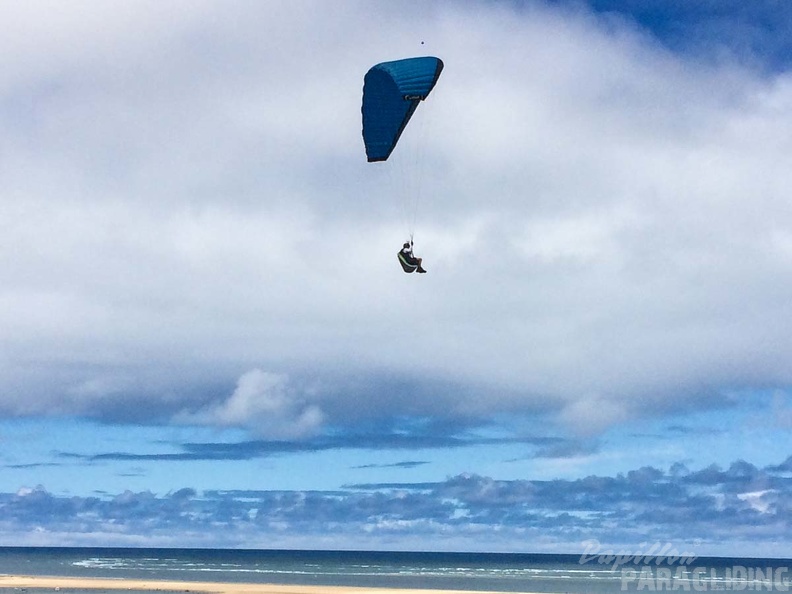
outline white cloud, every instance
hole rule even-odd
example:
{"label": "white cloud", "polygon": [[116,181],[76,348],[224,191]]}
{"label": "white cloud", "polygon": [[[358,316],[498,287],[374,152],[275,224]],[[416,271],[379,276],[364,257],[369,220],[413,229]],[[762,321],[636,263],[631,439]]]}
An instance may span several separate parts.
{"label": "white cloud", "polygon": [[[530,4],[523,12],[489,4],[416,4],[412,13],[354,1],[339,9],[321,2],[201,4],[136,3],[118,11],[85,1],[73,12],[56,11],[51,3],[3,9],[0,129],[2,192],[0,203],[0,377],[0,408],[18,415],[54,410],[83,414],[127,401],[131,391],[150,401],[154,418],[180,409],[202,411],[202,422],[248,426],[253,418],[267,435],[316,432],[352,395],[324,394],[321,411],[283,378],[310,371],[354,378],[382,374],[474,386],[447,409],[485,414],[542,409],[576,426],[589,415],[596,430],[663,407],[632,407],[631,402],[692,402],[698,392],[789,383],[788,300],[792,222],[787,207],[791,85],[784,74],[771,79],[734,65],[711,66],[670,53],[634,31],[587,15]],[[420,52],[441,55],[447,66],[434,94],[420,112],[428,118],[417,245],[430,273],[418,279],[401,275],[394,256],[406,233],[399,225],[399,178],[364,162],[359,119],[362,76],[373,62]],[[234,395],[207,405],[208,393],[259,366],[277,374],[243,375]],[[417,416],[444,414],[418,394],[406,393],[397,401]],[[375,393],[367,405],[386,415],[392,399]],[[408,128],[404,147],[420,136]]]}
{"label": "white cloud", "polygon": [[769,494],[776,494],[773,490],[766,489],[761,491],[741,493],[737,495],[738,499],[747,503],[754,510],[763,514],[769,513],[771,508],[771,502],[765,497]]}
{"label": "white cloud", "polygon": [[235,391],[225,401],[194,413],[183,413],[174,420],[179,422],[228,427],[243,427],[266,438],[283,439],[304,437],[316,433],[322,426],[323,414],[319,406],[308,403],[288,385],[288,377],[255,369],[246,373],[239,378]]}
{"label": "white cloud", "polygon": [[575,400],[563,408],[561,416],[565,423],[573,429],[578,435],[597,435],[605,429],[613,425],[628,419],[633,412],[628,407],[625,403],[614,402],[597,395],[586,394],[581,398]]}

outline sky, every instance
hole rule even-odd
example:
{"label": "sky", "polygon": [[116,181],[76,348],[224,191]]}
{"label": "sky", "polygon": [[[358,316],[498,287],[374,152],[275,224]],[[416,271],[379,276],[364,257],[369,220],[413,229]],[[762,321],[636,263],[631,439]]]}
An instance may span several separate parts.
{"label": "sky", "polygon": [[[543,552],[582,552],[593,544],[639,552],[655,542],[700,555],[788,556],[792,540],[792,213],[788,195],[792,182],[792,6],[783,1],[474,0],[389,2],[302,0],[59,2],[0,2],[0,545],[141,546]],[[376,63],[422,54],[441,57],[446,68],[386,163],[367,163],[361,136],[362,76]],[[395,254],[411,233],[428,274],[404,275]]]}

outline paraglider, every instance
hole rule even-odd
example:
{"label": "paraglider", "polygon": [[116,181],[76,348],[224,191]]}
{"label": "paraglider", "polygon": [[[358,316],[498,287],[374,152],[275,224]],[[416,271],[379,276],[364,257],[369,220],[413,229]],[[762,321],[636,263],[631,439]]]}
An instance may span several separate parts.
{"label": "paraglider", "polygon": [[[362,104],[362,130],[366,154],[369,163],[387,161],[419,104],[425,100],[434,87],[444,67],[443,61],[436,57],[425,56],[380,63],[372,67],[365,75]],[[412,255],[412,232],[410,232],[410,240],[399,253],[399,260],[405,272],[426,272],[421,265],[421,260]]]}
{"label": "paraglider", "polygon": [[426,273],[426,270],[422,266],[422,258],[416,257],[413,253],[413,243],[412,240],[404,243],[402,248],[398,254],[399,261],[405,273],[410,273],[414,272],[421,273]]}

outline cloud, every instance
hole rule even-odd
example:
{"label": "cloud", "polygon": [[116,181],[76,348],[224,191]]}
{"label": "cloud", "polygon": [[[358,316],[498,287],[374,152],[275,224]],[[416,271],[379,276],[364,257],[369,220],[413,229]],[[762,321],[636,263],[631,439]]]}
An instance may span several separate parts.
{"label": "cloud", "polygon": [[[524,445],[531,447],[550,448],[565,443],[561,437],[485,437],[474,435],[456,435],[452,433],[440,433],[429,435],[414,433],[398,428],[394,431],[370,433],[340,433],[333,435],[300,436],[294,439],[279,438],[229,442],[189,442],[174,444],[165,451],[144,453],[116,451],[88,454],[77,452],[60,451],[55,455],[62,461],[92,462],[101,461],[158,461],[162,462],[212,460],[247,460],[285,454],[304,453],[338,450],[412,450],[473,448],[477,446]],[[425,463],[417,461],[406,461],[394,465],[406,468]]]}
{"label": "cloud", "polygon": [[304,402],[300,395],[296,395],[288,388],[288,377],[253,369],[241,376],[233,393],[226,401],[195,413],[179,415],[175,421],[200,425],[213,425],[227,427],[243,427],[265,437],[283,439],[306,436],[318,432],[323,422],[323,414],[319,406]]}
{"label": "cloud", "polygon": [[792,472],[792,455],[784,461],[779,465],[768,467],[773,472]]}
{"label": "cloud", "polygon": [[[249,4],[178,3],[165,7],[144,1],[116,12],[88,2],[78,14],[54,14],[41,5],[3,8],[2,56],[14,56],[0,80],[1,220],[5,221],[0,246],[0,349],[9,354],[0,364],[0,412],[6,416],[75,415],[117,423],[182,422],[240,428],[283,439],[408,418],[483,427],[500,416],[535,417],[587,436],[636,419],[722,406],[728,392],[789,386],[788,286],[792,222],[786,213],[792,85],[787,74],[729,55],[715,61],[662,44],[627,20],[555,3],[429,3],[410,11],[352,1],[341,9],[314,1],[293,12],[289,3]],[[359,104],[363,73],[375,62],[416,52],[418,34],[447,65],[435,92],[404,136],[404,149],[419,141],[420,121],[425,124],[421,214],[416,239],[430,271],[419,283],[399,272],[394,255],[405,234],[398,219],[400,161],[392,169],[367,166],[362,153]]]}
{"label": "cloud", "polygon": [[400,462],[385,464],[369,464],[354,466],[353,468],[359,469],[388,468],[393,468],[410,469],[429,464],[427,461],[416,461],[409,460]]}
{"label": "cloud", "polygon": [[569,440],[559,440],[558,443],[550,444],[537,450],[533,457],[536,458],[565,459],[591,455],[597,453],[600,448],[599,444],[595,442],[589,442]]}
{"label": "cloud", "polygon": [[[438,482],[352,485],[333,491],[249,490],[199,491],[186,487],[161,495],[147,491],[88,497],[59,497],[38,486],[0,495],[0,538],[5,542],[24,542],[34,527],[54,539],[67,532],[72,542],[99,542],[110,545],[136,540],[142,544],[182,540],[183,544],[207,546],[265,542],[281,543],[313,537],[342,549],[360,543],[371,546],[442,536],[464,544],[463,550],[485,550],[496,542],[499,550],[538,552],[535,542],[542,542],[553,551],[580,552],[584,541],[594,539],[608,546],[634,547],[646,541],[646,534],[655,534],[686,549],[696,542],[696,554],[736,554],[740,542],[753,542],[756,547],[779,554],[790,544],[783,520],[792,500],[792,482],[770,467],[760,469],[738,460],[726,471],[710,469],[680,473],[647,466],[613,476],[594,475],[574,480],[500,480],[475,474],[461,474]],[[498,533],[498,541],[481,535]],[[757,480],[766,484],[757,490]]]}
{"label": "cloud", "polygon": [[590,394],[587,398],[574,401],[563,409],[562,415],[568,425],[574,427],[577,432],[583,435],[596,435],[607,427],[629,418],[629,408],[623,404]]}

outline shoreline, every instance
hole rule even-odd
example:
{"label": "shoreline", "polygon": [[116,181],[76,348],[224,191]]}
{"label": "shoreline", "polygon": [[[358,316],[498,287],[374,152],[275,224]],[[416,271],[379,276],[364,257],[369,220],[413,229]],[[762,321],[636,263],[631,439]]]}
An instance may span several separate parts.
{"label": "shoreline", "polygon": [[503,594],[495,591],[479,591],[367,587],[242,583],[229,582],[149,580],[118,578],[87,578],[79,577],[7,575],[0,575],[0,589],[21,588],[63,590],[119,590],[183,592],[222,594],[400,594],[414,593],[419,594]]}

